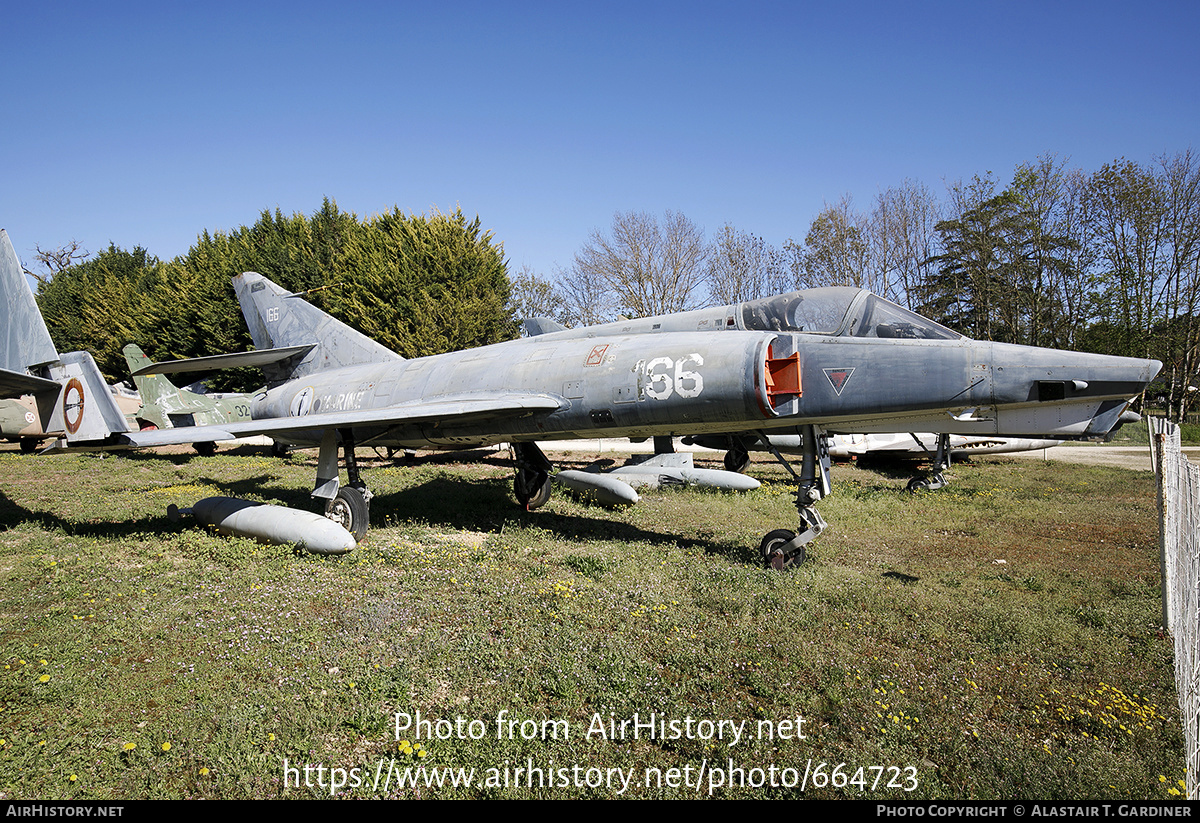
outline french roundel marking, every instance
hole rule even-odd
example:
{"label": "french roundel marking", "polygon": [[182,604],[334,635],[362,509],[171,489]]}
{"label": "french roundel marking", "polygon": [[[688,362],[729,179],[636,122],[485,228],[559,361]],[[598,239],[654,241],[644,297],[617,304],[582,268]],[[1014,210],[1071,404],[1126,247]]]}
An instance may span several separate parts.
{"label": "french roundel marking", "polygon": [[64,420],[68,433],[75,434],[82,424],[85,401],[85,396],[83,386],[77,378],[72,378],[67,384],[63,399],[63,410]]}

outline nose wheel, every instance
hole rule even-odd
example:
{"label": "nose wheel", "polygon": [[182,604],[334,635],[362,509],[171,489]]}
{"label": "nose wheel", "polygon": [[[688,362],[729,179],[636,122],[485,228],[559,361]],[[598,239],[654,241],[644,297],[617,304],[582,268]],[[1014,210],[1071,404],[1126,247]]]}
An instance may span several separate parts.
{"label": "nose wheel", "polygon": [[907,492],[914,494],[926,491],[933,491],[943,488],[948,484],[942,473],[950,463],[949,434],[943,433],[937,435],[936,451],[932,454],[915,434],[910,433],[910,437],[916,442],[931,460],[931,468],[927,474],[912,478],[907,485]]}
{"label": "nose wheel", "polygon": [[760,438],[797,481],[796,504],[800,522],[800,531],[781,529],[769,532],[760,543],[760,552],[764,565],[768,568],[783,570],[799,565],[806,560],[806,545],[827,529],[827,524],[815,507],[815,503],[831,492],[830,460],[824,431],[816,426],[801,426],[803,457],[800,475],[796,472],[778,450],[769,445],[769,441],[764,435]]}
{"label": "nose wheel", "polygon": [[936,473],[928,476],[919,477],[915,477],[910,480],[907,485],[907,492],[914,494],[925,491],[932,491],[940,489],[946,486],[947,482],[941,473]]}
{"label": "nose wheel", "polygon": [[785,529],[779,529],[768,533],[759,545],[764,567],[781,571],[796,565],[802,564],[806,558],[806,550],[804,544],[794,545],[799,537],[796,532]]}

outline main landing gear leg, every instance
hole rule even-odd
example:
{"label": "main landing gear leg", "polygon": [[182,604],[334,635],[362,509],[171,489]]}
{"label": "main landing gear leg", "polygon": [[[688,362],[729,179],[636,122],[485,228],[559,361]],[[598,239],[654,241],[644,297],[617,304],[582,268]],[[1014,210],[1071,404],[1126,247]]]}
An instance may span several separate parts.
{"label": "main landing gear leg", "polygon": [[528,511],[532,511],[544,505],[550,499],[552,484],[550,475],[552,465],[535,442],[521,442],[513,444],[516,467],[516,475],[514,479],[514,493],[519,503]]}
{"label": "main landing gear leg", "polygon": [[[365,537],[369,522],[369,505],[373,495],[361,479],[356,459],[353,432],[349,429],[325,430],[318,458],[318,474],[313,496],[326,500],[325,516],[340,524],[359,542]],[[348,480],[347,485],[339,488],[337,458],[339,434],[342,442]]]}
{"label": "main landing gear leg", "polygon": [[819,426],[807,425],[801,427],[803,458],[801,473],[798,477],[784,458],[773,448],[775,455],[797,479],[796,504],[800,522],[800,533],[784,529],[772,531],[763,538],[760,548],[764,564],[769,568],[783,570],[803,563],[806,557],[806,545],[822,533],[828,526],[815,507],[815,503],[830,493],[830,460],[824,432]]}
{"label": "main landing gear leg", "polygon": [[744,439],[734,435],[727,436],[728,448],[723,459],[725,470],[736,473],[744,473],[750,465],[750,457],[747,444]]}
{"label": "main landing gear leg", "polygon": [[932,463],[929,473],[925,475],[912,478],[907,485],[907,490],[914,494],[920,491],[931,491],[943,488],[948,484],[942,473],[948,464],[950,455],[949,448],[949,434],[943,433],[937,435],[936,454],[931,454],[914,434],[909,434],[917,442],[931,459]]}
{"label": "main landing gear leg", "polygon": [[654,455],[667,454],[671,454],[675,453],[674,442],[673,436],[669,435],[661,436],[657,435],[653,437]]}

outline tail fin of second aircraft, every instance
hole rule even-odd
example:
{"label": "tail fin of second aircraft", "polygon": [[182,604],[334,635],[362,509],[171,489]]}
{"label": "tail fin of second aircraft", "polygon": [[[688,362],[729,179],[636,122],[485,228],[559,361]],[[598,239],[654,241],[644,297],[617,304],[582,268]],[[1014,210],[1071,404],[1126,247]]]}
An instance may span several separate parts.
{"label": "tail fin of second aircraft", "polygon": [[315,372],[347,366],[391,362],[404,358],[305,301],[302,296],[290,293],[258,273],[246,272],[232,279],[250,335],[257,349],[275,349],[316,344],[298,363],[294,359],[263,367],[270,384],[301,377]]}
{"label": "tail fin of second aircraft", "polygon": [[[143,404],[138,414],[138,418],[159,428],[169,428],[172,424],[165,419],[161,410],[161,401],[177,394],[180,390],[164,376],[160,374],[135,375],[133,379]],[[150,360],[136,344],[127,344],[122,351],[132,374],[151,364]]]}

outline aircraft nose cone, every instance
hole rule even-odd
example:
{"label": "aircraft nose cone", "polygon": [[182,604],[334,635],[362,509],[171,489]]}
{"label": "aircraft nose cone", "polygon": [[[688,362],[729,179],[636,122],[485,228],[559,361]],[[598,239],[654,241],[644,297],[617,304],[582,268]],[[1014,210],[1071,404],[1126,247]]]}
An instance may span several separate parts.
{"label": "aircraft nose cone", "polygon": [[1156,360],[998,344],[993,344],[994,370],[993,396],[999,409],[998,432],[1010,436],[1042,436],[1095,438],[1105,436],[1119,424],[1129,402],[1140,394],[1161,370],[1162,363]]}

